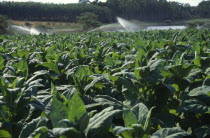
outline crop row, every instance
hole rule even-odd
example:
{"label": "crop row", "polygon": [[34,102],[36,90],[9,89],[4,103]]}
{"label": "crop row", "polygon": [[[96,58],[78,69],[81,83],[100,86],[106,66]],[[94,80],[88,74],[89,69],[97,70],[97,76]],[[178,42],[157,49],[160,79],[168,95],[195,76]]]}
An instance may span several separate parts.
{"label": "crop row", "polygon": [[102,137],[106,138],[113,137],[135,138],[144,137],[162,138],[163,137],[206,137],[210,136],[210,35],[209,30],[201,29],[188,30],[149,31],[133,32],[86,33],[63,35],[14,36],[5,35],[0,37],[0,137],[18,137],[22,138],[31,137],[60,137],[91,138]]}

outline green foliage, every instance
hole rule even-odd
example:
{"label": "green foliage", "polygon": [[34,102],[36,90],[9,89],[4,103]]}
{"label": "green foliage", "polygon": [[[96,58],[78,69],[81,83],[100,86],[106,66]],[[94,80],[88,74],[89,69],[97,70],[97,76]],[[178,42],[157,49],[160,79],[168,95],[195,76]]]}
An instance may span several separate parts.
{"label": "green foliage", "polygon": [[8,131],[1,129],[0,132],[0,137],[11,138],[12,138]]}
{"label": "green foliage", "polygon": [[0,34],[6,34],[7,32],[7,31],[9,24],[8,20],[6,16],[0,15]]}
{"label": "green foliage", "polygon": [[50,21],[61,21],[76,22],[76,17],[81,15],[82,13],[89,12],[96,14],[98,16],[98,20],[104,23],[116,22],[116,16],[120,16],[120,17],[132,20],[133,19],[143,21],[147,20],[152,21],[150,20],[157,21],[163,21],[167,24],[171,24],[175,20],[183,20],[195,18],[209,18],[209,10],[208,10],[210,3],[209,1],[203,1],[196,7],[190,6],[189,4],[185,4],[177,2],[173,2],[164,0],[106,0],[106,3],[99,0],[89,1],[91,0],[81,0],[77,3],[69,4],[56,4],[48,3],[26,2],[21,3],[17,2],[10,3],[12,2],[0,2],[0,9],[1,9],[0,13],[8,16],[9,18],[17,20],[27,20]]}
{"label": "green foliage", "polygon": [[151,138],[173,138],[171,137],[175,138],[178,138],[188,136],[190,136],[188,133],[180,129],[176,128],[165,128],[160,130],[159,130],[152,135]]}
{"label": "green foliage", "polygon": [[97,15],[94,15],[96,14],[89,12],[85,12],[87,13],[82,13],[81,15],[77,17],[78,22],[83,25],[83,29],[86,30],[90,30],[94,28],[99,27],[101,23],[98,21],[98,19]]}
{"label": "green foliage", "polygon": [[209,30],[205,29],[186,29],[187,30],[147,31],[143,31],[130,33],[126,32],[86,33],[63,35],[14,36],[4,35],[0,37],[0,130],[0,137],[76,137],[80,138],[103,137],[123,137],[127,138],[150,137],[209,137],[210,115],[210,60],[209,55],[210,51]]}
{"label": "green foliage", "polygon": [[107,23],[113,20],[112,18],[111,11],[105,4],[102,4],[88,3],[88,0],[81,0],[84,1],[89,4],[80,3],[76,4],[77,3],[59,4],[48,3],[28,2],[20,2],[22,3],[16,2],[12,2],[14,3],[8,2],[0,2],[0,10],[1,8],[0,14],[6,15],[7,16],[12,19],[19,20],[25,20],[32,21],[30,20],[37,21],[53,21],[72,22],[76,23],[76,17],[81,15],[82,13],[87,12],[92,12],[96,14],[99,18],[99,20],[105,23]]}
{"label": "green foliage", "polygon": [[187,27],[190,28],[194,28],[201,27],[205,25],[205,23],[201,21],[195,21],[193,22],[188,22]]}

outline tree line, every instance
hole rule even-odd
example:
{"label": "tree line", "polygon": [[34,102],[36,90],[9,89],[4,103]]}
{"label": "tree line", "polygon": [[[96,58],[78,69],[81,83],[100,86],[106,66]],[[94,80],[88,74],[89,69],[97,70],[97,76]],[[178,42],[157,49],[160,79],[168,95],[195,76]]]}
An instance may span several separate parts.
{"label": "tree line", "polygon": [[61,21],[76,22],[77,17],[86,12],[90,12],[96,14],[98,17],[99,21],[103,23],[107,23],[115,21],[117,16],[119,16],[127,19],[131,19],[147,21],[152,20],[177,20],[197,18],[210,18],[210,1],[202,1],[197,7],[193,7],[188,4],[184,4],[176,2],[169,2],[165,0],[108,0],[104,3],[97,0],[93,2],[89,2],[88,0],[80,0],[80,3],[74,4],[56,4],[28,2],[0,2],[0,14],[5,15],[9,18],[16,20],[53,21]]}

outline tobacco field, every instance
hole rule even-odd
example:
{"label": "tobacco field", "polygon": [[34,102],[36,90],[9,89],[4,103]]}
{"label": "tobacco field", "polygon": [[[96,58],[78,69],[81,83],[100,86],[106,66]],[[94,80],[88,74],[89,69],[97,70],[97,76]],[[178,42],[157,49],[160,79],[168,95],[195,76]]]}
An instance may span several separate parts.
{"label": "tobacco field", "polygon": [[104,32],[30,36],[28,35],[17,36],[1,35],[0,38],[0,137],[39,138],[55,137],[60,138],[154,138],[180,138],[184,137],[197,138],[210,137],[210,31],[206,29],[188,29],[184,30],[151,31],[129,32]]}

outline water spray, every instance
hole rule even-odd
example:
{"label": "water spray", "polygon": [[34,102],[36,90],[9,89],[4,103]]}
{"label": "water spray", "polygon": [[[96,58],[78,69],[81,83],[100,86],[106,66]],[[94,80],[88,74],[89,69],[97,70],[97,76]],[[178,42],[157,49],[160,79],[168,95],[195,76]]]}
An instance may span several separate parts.
{"label": "water spray", "polygon": [[41,34],[41,32],[34,28],[23,27],[23,26],[12,25],[11,28],[15,29],[19,31],[21,31],[27,34],[33,35],[37,35]]}
{"label": "water spray", "polygon": [[117,17],[117,20],[119,24],[123,26],[123,28],[127,31],[137,31],[141,30],[141,27],[138,25],[127,20],[123,19],[119,17]]}

